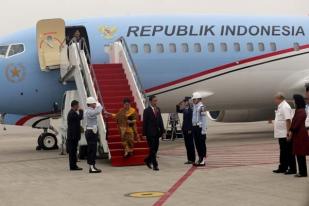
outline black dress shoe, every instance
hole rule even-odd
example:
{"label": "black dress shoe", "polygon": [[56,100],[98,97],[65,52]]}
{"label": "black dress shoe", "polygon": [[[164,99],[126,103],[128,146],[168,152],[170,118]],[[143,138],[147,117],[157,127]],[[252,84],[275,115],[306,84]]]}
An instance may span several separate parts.
{"label": "black dress shoe", "polygon": [[201,162],[199,163],[195,163],[195,165],[193,166],[200,167],[204,167],[206,165],[205,162]]}
{"label": "black dress shoe", "polygon": [[192,161],[188,161],[183,164],[194,164],[194,162]]}
{"label": "black dress shoe", "polygon": [[303,177],[307,177],[307,175],[297,174],[294,176],[298,178]]}
{"label": "black dress shoe", "polygon": [[159,171],[159,168],[158,167],[154,167],[153,170],[155,171]]}
{"label": "black dress shoe", "polygon": [[81,168],[77,166],[78,167],[72,168],[69,169],[72,171],[79,171],[84,169],[82,168]]}
{"label": "black dress shoe", "polygon": [[206,160],[202,159],[197,162],[193,164],[193,166],[200,167],[202,167],[206,165],[205,161]]}
{"label": "black dress shoe", "polygon": [[93,171],[93,169],[89,169],[89,173],[101,173],[103,171],[99,169],[94,169]]}
{"label": "black dress shoe", "polygon": [[285,170],[277,169],[278,170],[273,170],[273,173],[285,173],[286,171]]}
{"label": "black dress shoe", "polygon": [[96,168],[95,164],[94,167],[93,165],[94,169],[101,172],[103,170]]}
{"label": "black dress shoe", "polygon": [[292,170],[288,170],[283,174],[288,175],[296,174],[296,171]]}
{"label": "black dress shoe", "polygon": [[152,169],[151,163],[145,160],[144,161],[144,162],[149,169]]}

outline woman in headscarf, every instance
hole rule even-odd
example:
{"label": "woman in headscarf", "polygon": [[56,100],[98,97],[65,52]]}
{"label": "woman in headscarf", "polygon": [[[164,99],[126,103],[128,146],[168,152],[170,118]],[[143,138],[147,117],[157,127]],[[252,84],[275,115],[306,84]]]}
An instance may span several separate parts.
{"label": "woman in headscarf", "polygon": [[295,177],[307,177],[307,173],[306,156],[307,155],[309,154],[308,149],[309,137],[305,126],[306,114],[305,108],[306,104],[304,98],[300,95],[297,94],[293,96],[294,102],[296,108],[294,117],[293,117],[290,129],[289,136],[289,140],[292,141],[293,147],[293,152],[296,156],[297,157],[298,169],[298,173]]}
{"label": "woman in headscarf", "polygon": [[124,148],[124,157],[128,157],[133,155],[134,145],[134,137],[138,137],[136,126],[137,117],[137,113],[135,109],[131,107],[130,100],[131,99],[125,98],[123,101],[123,108],[120,109],[118,113],[114,114],[111,115],[116,119],[120,133],[122,144]]}

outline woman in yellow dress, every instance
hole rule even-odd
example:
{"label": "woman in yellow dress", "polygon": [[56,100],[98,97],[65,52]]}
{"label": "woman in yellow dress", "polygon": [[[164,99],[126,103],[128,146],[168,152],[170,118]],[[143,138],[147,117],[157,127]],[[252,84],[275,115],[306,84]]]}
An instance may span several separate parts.
{"label": "woman in yellow dress", "polygon": [[116,119],[120,133],[122,144],[124,148],[124,157],[128,157],[133,155],[134,145],[134,140],[135,136],[139,141],[136,124],[137,118],[137,113],[135,109],[131,107],[130,100],[131,99],[125,98],[123,101],[123,108],[120,109],[118,113],[114,114],[111,115]]}

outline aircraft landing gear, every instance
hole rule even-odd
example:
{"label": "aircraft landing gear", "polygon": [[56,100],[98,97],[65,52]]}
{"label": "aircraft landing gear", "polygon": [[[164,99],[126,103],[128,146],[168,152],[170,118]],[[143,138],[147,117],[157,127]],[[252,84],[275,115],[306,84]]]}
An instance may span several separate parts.
{"label": "aircraft landing gear", "polygon": [[40,149],[46,150],[50,150],[59,149],[58,145],[58,141],[56,135],[48,132],[47,129],[44,129],[44,131],[38,138],[38,147],[37,145],[36,150],[42,150]]}

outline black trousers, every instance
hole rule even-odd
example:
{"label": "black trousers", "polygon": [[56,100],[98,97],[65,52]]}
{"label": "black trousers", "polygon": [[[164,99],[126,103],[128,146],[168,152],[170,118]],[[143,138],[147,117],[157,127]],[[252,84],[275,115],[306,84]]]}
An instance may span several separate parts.
{"label": "black trousers", "polygon": [[98,134],[96,134],[91,130],[86,130],[85,135],[87,143],[87,163],[90,165],[95,165],[96,161],[97,146],[98,138]]}
{"label": "black trousers", "polygon": [[202,128],[201,128],[198,126],[194,126],[192,132],[192,133],[194,140],[196,149],[199,157],[199,161],[202,161],[204,157],[205,158],[207,153],[206,140],[206,134],[203,135],[202,132]]}
{"label": "black trousers", "polygon": [[307,169],[306,160],[306,156],[298,155],[297,156],[298,170],[300,175],[308,176],[307,175]]}
{"label": "black trousers", "polygon": [[70,169],[73,169],[77,167],[77,152],[78,142],[79,140],[72,138],[68,138],[67,141],[67,150],[69,154],[69,163]]}
{"label": "black trousers", "polygon": [[147,141],[149,149],[149,154],[147,158],[146,157],[145,161],[152,164],[154,168],[158,166],[157,158],[157,154],[159,147],[159,137],[147,137]]}
{"label": "black trousers", "polygon": [[279,141],[280,151],[280,156],[279,160],[280,160],[279,170],[281,170],[285,171],[285,170],[289,169],[292,171],[296,171],[296,164],[295,155],[293,155],[292,141],[287,141],[287,139],[285,138],[279,138],[278,141]]}
{"label": "black trousers", "polygon": [[192,134],[192,130],[190,130],[190,132],[187,130],[183,130],[184,139],[187,155],[187,160],[190,161],[195,162],[196,157],[195,153],[194,140]]}

